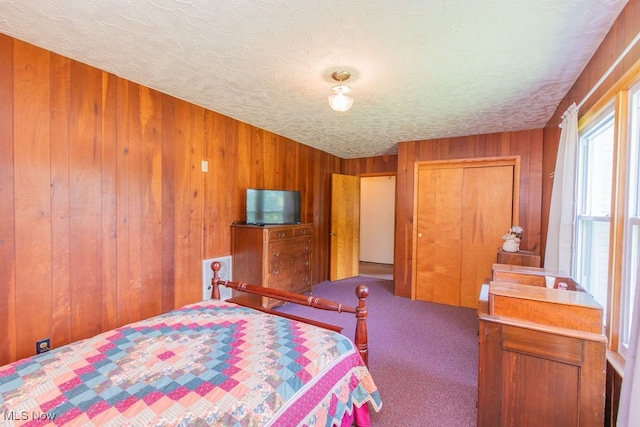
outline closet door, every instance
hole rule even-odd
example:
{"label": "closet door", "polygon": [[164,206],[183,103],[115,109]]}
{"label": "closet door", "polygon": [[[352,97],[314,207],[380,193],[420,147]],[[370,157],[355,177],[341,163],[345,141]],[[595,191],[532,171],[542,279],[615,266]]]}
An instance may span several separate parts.
{"label": "closet door", "polygon": [[498,159],[494,160],[439,162],[428,162],[417,166],[415,256],[414,295],[416,299],[451,305],[476,308],[481,284],[491,274],[491,266],[496,260],[497,249],[502,245],[502,235],[508,231],[517,215],[516,202],[517,188],[514,184],[517,173],[517,159]]}
{"label": "closet door", "polygon": [[464,307],[476,308],[482,283],[486,278],[490,277],[492,264],[497,261],[497,250],[502,244],[502,236],[512,227],[513,196],[513,182],[514,170],[513,166],[488,166],[490,167],[464,168],[464,175],[462,205],[462,228],[461,251],[462,255],[460,288],[461,290],[460,305]]}
{"label": "closet door", "polygon": [[420,168],[418,172],[417,216],[416,283],[415,299],[457,306],[460,304],[460,267],[462,260],[461,246],[462,230],[461,226],[463,215],[462,208],[463,168],[434,168]]}

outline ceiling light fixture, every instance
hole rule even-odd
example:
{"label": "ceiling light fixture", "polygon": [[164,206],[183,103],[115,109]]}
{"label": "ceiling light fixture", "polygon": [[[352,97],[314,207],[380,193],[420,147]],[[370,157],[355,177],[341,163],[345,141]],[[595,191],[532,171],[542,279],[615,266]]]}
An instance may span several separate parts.
{"label": "ceiling light fixture", "polygon": [[346,71],[336,71],[331,74],[332,78],[340,83],[340,84],[331,88],[332,94],[327,98],[332,109],[339,112],[343,112],[349,110],[353,103],[354,99],[344,94],[348,93],[351,90],[349,86],[343,83],[350,78],[350,73]]}

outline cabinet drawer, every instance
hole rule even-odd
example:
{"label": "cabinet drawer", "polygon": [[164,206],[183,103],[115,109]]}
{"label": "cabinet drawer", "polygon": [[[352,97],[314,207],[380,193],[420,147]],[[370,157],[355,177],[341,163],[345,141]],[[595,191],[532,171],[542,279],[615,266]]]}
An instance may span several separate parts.
{"label": "cabinet drawer", "polygon": [[312,227],[308,226],[303,227],[296,228],[293,230],[295,236],[310,236],[312,233]]}
{"label": "cabinet drawer", "polygon": [[268,229],[268,234],[267,238],[269,242],[270,242],[288,239],[296,237],[311,236],[312,232],[312,226],[302,226],[300,227],[281,227]]}
{"label": "cabinet drawer", "polygon": [[301,237],[293,239],[278,241],[273,242],[269,244],[269,261],[277,260],[300,255],[301,254],[309,254],[311,250],[311,236]]}
{"label": "cabinet drawer", "polygon": [[310,259],[308,254],[300,254],[298,256],[272,260],[269,264],[269,274],[275,276],[280,276],[296,274],[297,275],[307,273],[310,269]]}
{"label": "cabinet drawer", "polygon": [[291,228],[276,228],[272,229],[269,229],[267,238],[269,242],[277,241],[294,237],[294,230]]}
{"label": "cabinet drawer", "polygon": [[309,270],[306,274],[295,274],[284,272],[277,275],[269,275],[267,288],[276,289],[297,293],[302,293],[311,289],[311,274]]}

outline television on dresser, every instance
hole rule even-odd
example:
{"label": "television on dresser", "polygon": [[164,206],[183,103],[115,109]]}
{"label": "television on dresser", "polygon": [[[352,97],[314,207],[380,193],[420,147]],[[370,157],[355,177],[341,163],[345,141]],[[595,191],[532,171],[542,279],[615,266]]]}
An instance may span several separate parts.
{"label": "television on dresser", "polygon": [[300,223],[301,213],[300,215],[301,200],[299,191],[259,189],[249,187],[246,191],[246,223],[257,225],[294,224]]}

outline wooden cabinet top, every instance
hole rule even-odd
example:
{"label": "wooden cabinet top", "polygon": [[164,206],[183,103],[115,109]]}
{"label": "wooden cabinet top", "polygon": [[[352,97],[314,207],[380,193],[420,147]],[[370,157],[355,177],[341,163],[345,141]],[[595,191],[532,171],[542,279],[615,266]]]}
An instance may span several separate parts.
{"label": "wooden cabinet top", "polygon": [[312,232],[312,224],[308,223],[302,223],[300,224],[264,225],[242,224],[232,224],[232,228],[246,236],[249,235],[261,235],[264,242],[270,242],[304,236],[311,236]]}
{"label": "wooden cabinet top", "polygon": [[240,228],[259,229],[268,230],[287,229],[304,228],[308,228],[313,227],[311,223],[286,224],[269,224],[261,225],[241,223],[233,223],[232,227]]}
{"label": "wooden cabinet top", "polygon": [[539,255],[536,254],[532,251],[521,250],[517,252],[507,252],[500,248],[498,250],[497,259],[498,263],[537,267],[540,267],[541,263],[541,259]]}
{"label": "wooden cabinet top", "polygon": [[519,284],[491,282],[489,286],[489,313],[494,316],[513,318],[535,323],[597,334],[602,333],[603,323],[603,312],[602,308],[591,295],[585,292],[565,290]]}

